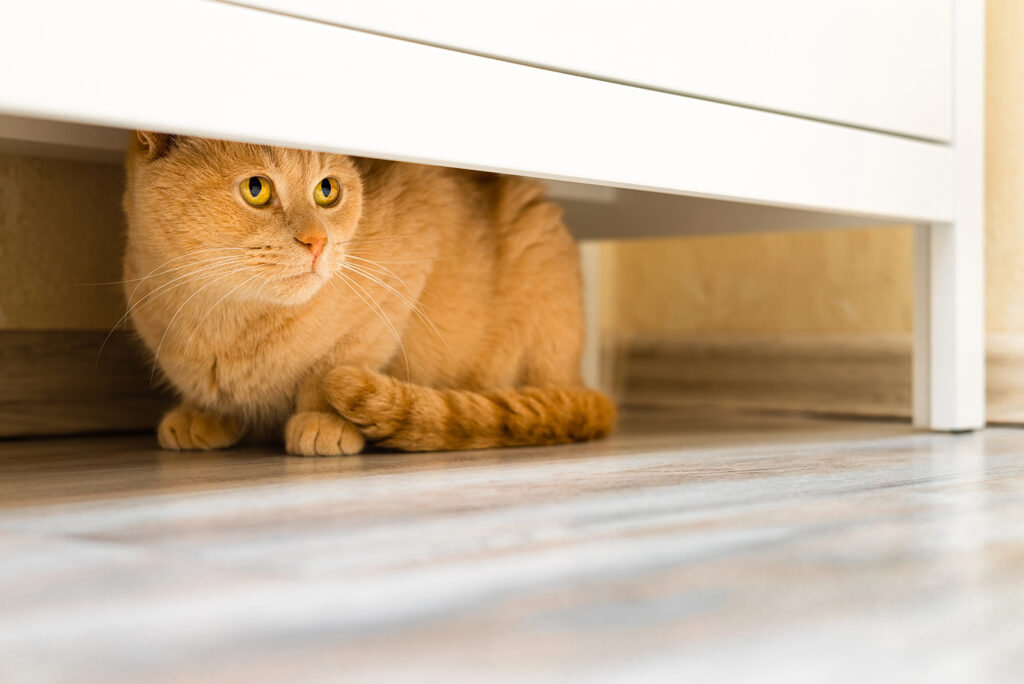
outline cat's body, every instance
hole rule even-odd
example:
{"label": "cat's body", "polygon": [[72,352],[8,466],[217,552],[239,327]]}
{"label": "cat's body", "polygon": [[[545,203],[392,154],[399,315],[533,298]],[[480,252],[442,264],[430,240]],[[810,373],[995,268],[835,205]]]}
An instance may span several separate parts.
{"label": "cat's body", "polygon": [[[130,230],[124,268],[132,322],[184,402],[164,419],[158,434],[164,447],[201,448],[228,446],[250,429],[284,427],[288,451],[309,454],[354,453],[362,448],[364,438],[402,449],[456,448],[567,441],[605,435],[614,420],[614,409],[604,396],[581,388],[578,372],[583,332],[578,256],[556,205],[544,200],[541,185],[526,179],[225,142],[140,134],[129,155],[125,206]],[[248,178],[269,178],[273,200],[255,207],[246,196]],[[341,195],[332,206],[319,206],[311,197],[320,180],[337,179]]]}

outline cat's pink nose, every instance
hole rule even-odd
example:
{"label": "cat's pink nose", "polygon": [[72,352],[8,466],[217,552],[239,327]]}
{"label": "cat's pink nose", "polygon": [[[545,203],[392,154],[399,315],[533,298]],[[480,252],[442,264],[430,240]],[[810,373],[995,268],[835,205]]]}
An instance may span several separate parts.
{"label": "cat's pink nose", "polygon": [[303,235],[295,238],[297,242],[306,246],[309,250],[312,256],[314,263],[318,260],[327,242],[327,237],[323,235]]}

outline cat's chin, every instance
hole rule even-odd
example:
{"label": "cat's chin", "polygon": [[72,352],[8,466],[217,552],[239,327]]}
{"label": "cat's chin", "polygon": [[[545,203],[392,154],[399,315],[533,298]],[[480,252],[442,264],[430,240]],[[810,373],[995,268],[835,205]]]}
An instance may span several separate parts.
{"label": "cat's chin", "polygon": [[257,292],[258,298],[277,305],[296,306],[307,302],[322,289],[327,282],[320,274],[309,272],[286,278],[258,288]]}

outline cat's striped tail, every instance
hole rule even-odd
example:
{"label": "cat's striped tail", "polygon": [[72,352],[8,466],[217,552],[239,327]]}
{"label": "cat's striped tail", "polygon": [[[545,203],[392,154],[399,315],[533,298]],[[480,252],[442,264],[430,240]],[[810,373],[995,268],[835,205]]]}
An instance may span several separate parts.
{"label": "cat's striped tail", "polygon": [[357,426],[368,441],[387,447],[410,451],[421,451],[557,444],[600,438],[612,432],[616,419],[616,406],[605,394],[582,387],[523,387],[479,392],[433,388],[407,383],[393,377],[354,367],[339,367],[329,372],[324,382],[324,392],[327,399],[342,416]]}

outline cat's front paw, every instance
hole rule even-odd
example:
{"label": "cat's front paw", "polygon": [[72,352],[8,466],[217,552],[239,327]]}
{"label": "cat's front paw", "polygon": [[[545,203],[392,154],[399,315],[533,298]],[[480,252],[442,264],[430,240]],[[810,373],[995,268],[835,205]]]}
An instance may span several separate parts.
{"label": "cat's front paw", "polygon": [[323,382],[324,394],[329,403],[346,419],[356,425],[365,437],[375,442],[393,435],[407,419],[410,409],[409,401],[403,393],[403,383],[383,374],[352,366],[339,366],[328,373]]}
{"label": "cat's front paw", "polygon": [[230,417],[214,415],[185,405],[180,405],[164,415],[158,428],[158,439],[161,447],[165,449],[182,450],[209,450],[229,447],[236,443],[244,434],[244,428],[238,421]]}
{"label": "cat's front paw", "polygon": [[326,456],[351,455],[361,453],[365,443],[363,436],[356,426],[335,413],[312,411],[304,411],[293,415],[285,426],[285,449],[292,454],[307,456]]}

